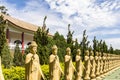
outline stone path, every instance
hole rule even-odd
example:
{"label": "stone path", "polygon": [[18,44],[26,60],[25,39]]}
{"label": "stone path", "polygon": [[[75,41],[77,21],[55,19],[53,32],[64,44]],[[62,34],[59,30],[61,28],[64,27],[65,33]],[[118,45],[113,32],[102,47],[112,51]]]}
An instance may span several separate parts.
{"label": "stone path", "polygon": [[120,80],[120,68],[118,68],[118,69],[105,76],[106,77],[102,80]]}

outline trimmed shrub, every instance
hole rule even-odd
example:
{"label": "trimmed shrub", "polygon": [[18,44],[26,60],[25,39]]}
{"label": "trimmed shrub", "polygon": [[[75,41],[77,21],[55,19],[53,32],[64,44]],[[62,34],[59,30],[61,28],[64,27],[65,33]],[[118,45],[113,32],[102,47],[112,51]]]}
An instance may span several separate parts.
{"label": "trimmed shrub", "polygon": [[9,69],[3,69],[3,72],[5,80],[25,80],[25,68],[21,67],[12,67]]}
{"label": "trimmed shrub", "polygon": [[[13,67],[12,65],[12,67],[8,69],[4,69],[4,66],[2,66],[3,70],[3,72],[5,80],[25,80],[25,68],[23,67]],[[41,68],[46,79],[47,80],[49,80],[49,65],[41,65]],[[64,73],[64,63],[60,63],[60,65]],[[62,80],[64,80],[64,76],[62,74],[61,79]]]}

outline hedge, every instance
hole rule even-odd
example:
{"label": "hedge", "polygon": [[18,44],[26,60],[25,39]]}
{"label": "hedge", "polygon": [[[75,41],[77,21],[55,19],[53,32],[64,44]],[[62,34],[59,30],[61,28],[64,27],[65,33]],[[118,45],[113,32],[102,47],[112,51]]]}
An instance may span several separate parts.
{"label": "hedge", "polygon": [[[25,80],[25,68],[23,67],[12,67],[9,69],[4,69],[3,67],[3,72],[5,80]],[[47,80],[49,80],[49,66],[47,65],[42,65],[41,68]],[[61,63],[60,64],[62,68],[63,71],[64,69],[64,65],[65,64]],[[62,75],[61,80],[64,80]]]}

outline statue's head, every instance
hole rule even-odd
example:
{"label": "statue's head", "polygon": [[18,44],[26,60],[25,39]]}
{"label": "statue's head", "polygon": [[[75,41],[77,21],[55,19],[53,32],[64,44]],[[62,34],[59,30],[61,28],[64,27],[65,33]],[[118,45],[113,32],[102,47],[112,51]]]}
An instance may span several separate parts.
{"label": "statue's head", "polygon": [[30,52],[34,54],[37,52],[37,45],[35,41],[32,41],[29,47],[30,47]]}
{"label": "statue's head", "polygon": [[52,54],[55,54],[56,56],[57,52],[58,49],[56,45],[53,45],[52,50]]}
{"label": "statue's head", "polygon": [[66,54],[69,55],[71,54],[71,49],[68,47],[66,50]]}
{"label": "statue's head", "polygon": [[94,54],[92,50],[90,52],[90,56],[94,56]]}
{"label": "statue's head", "polygon": [[77,55],[81,55],[81,50],[79,49],[77,49]]}
{"label": "statue's head", "polygon": [[85,52],[85,56],[89,56],[89,51],[87,49]]}
{"label": "statue's head", "polygon": [[100,54],[96,51],[95,54],[97,56]]}
{"label": "statue's head", "polygon": [[103,53],[104,58],[106,55],[106,53]]}
{"label": "statue's head", "polygon": [[99,51],[98,56],[101,56],[101,52],[100,53]]}

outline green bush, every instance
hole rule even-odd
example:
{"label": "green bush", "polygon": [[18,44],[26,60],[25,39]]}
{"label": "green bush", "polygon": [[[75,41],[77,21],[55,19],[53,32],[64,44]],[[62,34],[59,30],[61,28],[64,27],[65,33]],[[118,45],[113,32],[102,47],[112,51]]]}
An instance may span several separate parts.
{"label": "green bush", "polygon": [[[3,71],[3,72],[5,80],[25,80],[25,68],[23,67],[12,67],[9,69],[4,69],[4,68],[2,65]],[[41,70],[42,68],[43,73],[47,80],[49,80],[49,65],[41,65]],[[64,73],[64,63],[60,63],[60,65]],[[64,76],[62,74],[61,80],[64,80]]]}
{"label": "green bush", "polygon": [[3,72],[5,80],[25,80],[25,68],[21,67],[13,67],[9,69],[3,69]]}
{"label": "green bush", "polygon": [[[49,66],[47,65],[42,65],[41,68],[43,72],[45,77],[46,77],[47,80],[49,80]],[[62,63],[60,63],[60,65],[62,69],[63,70],[64,70],[64,64]],[[62,75],[61,80],[64,80],[64,77]],[[63,72],[64,72],[65,71],[63,71]]]}
{"label": "green bush", "polygon": [[42,65],[41,68],[46,79],[49,80],[49,66],[47,65]]}
{"label": "green bush", "polygon": [[[23,67],[12,67],[9,69],[3,69],[3,72],[5,80],[25,80],[25,68]],[[47,80],[49,79],[49,66],[47,65],[42,65],[41,68]],[[2,66],[2,68],[3,68],[3,67]]]}

